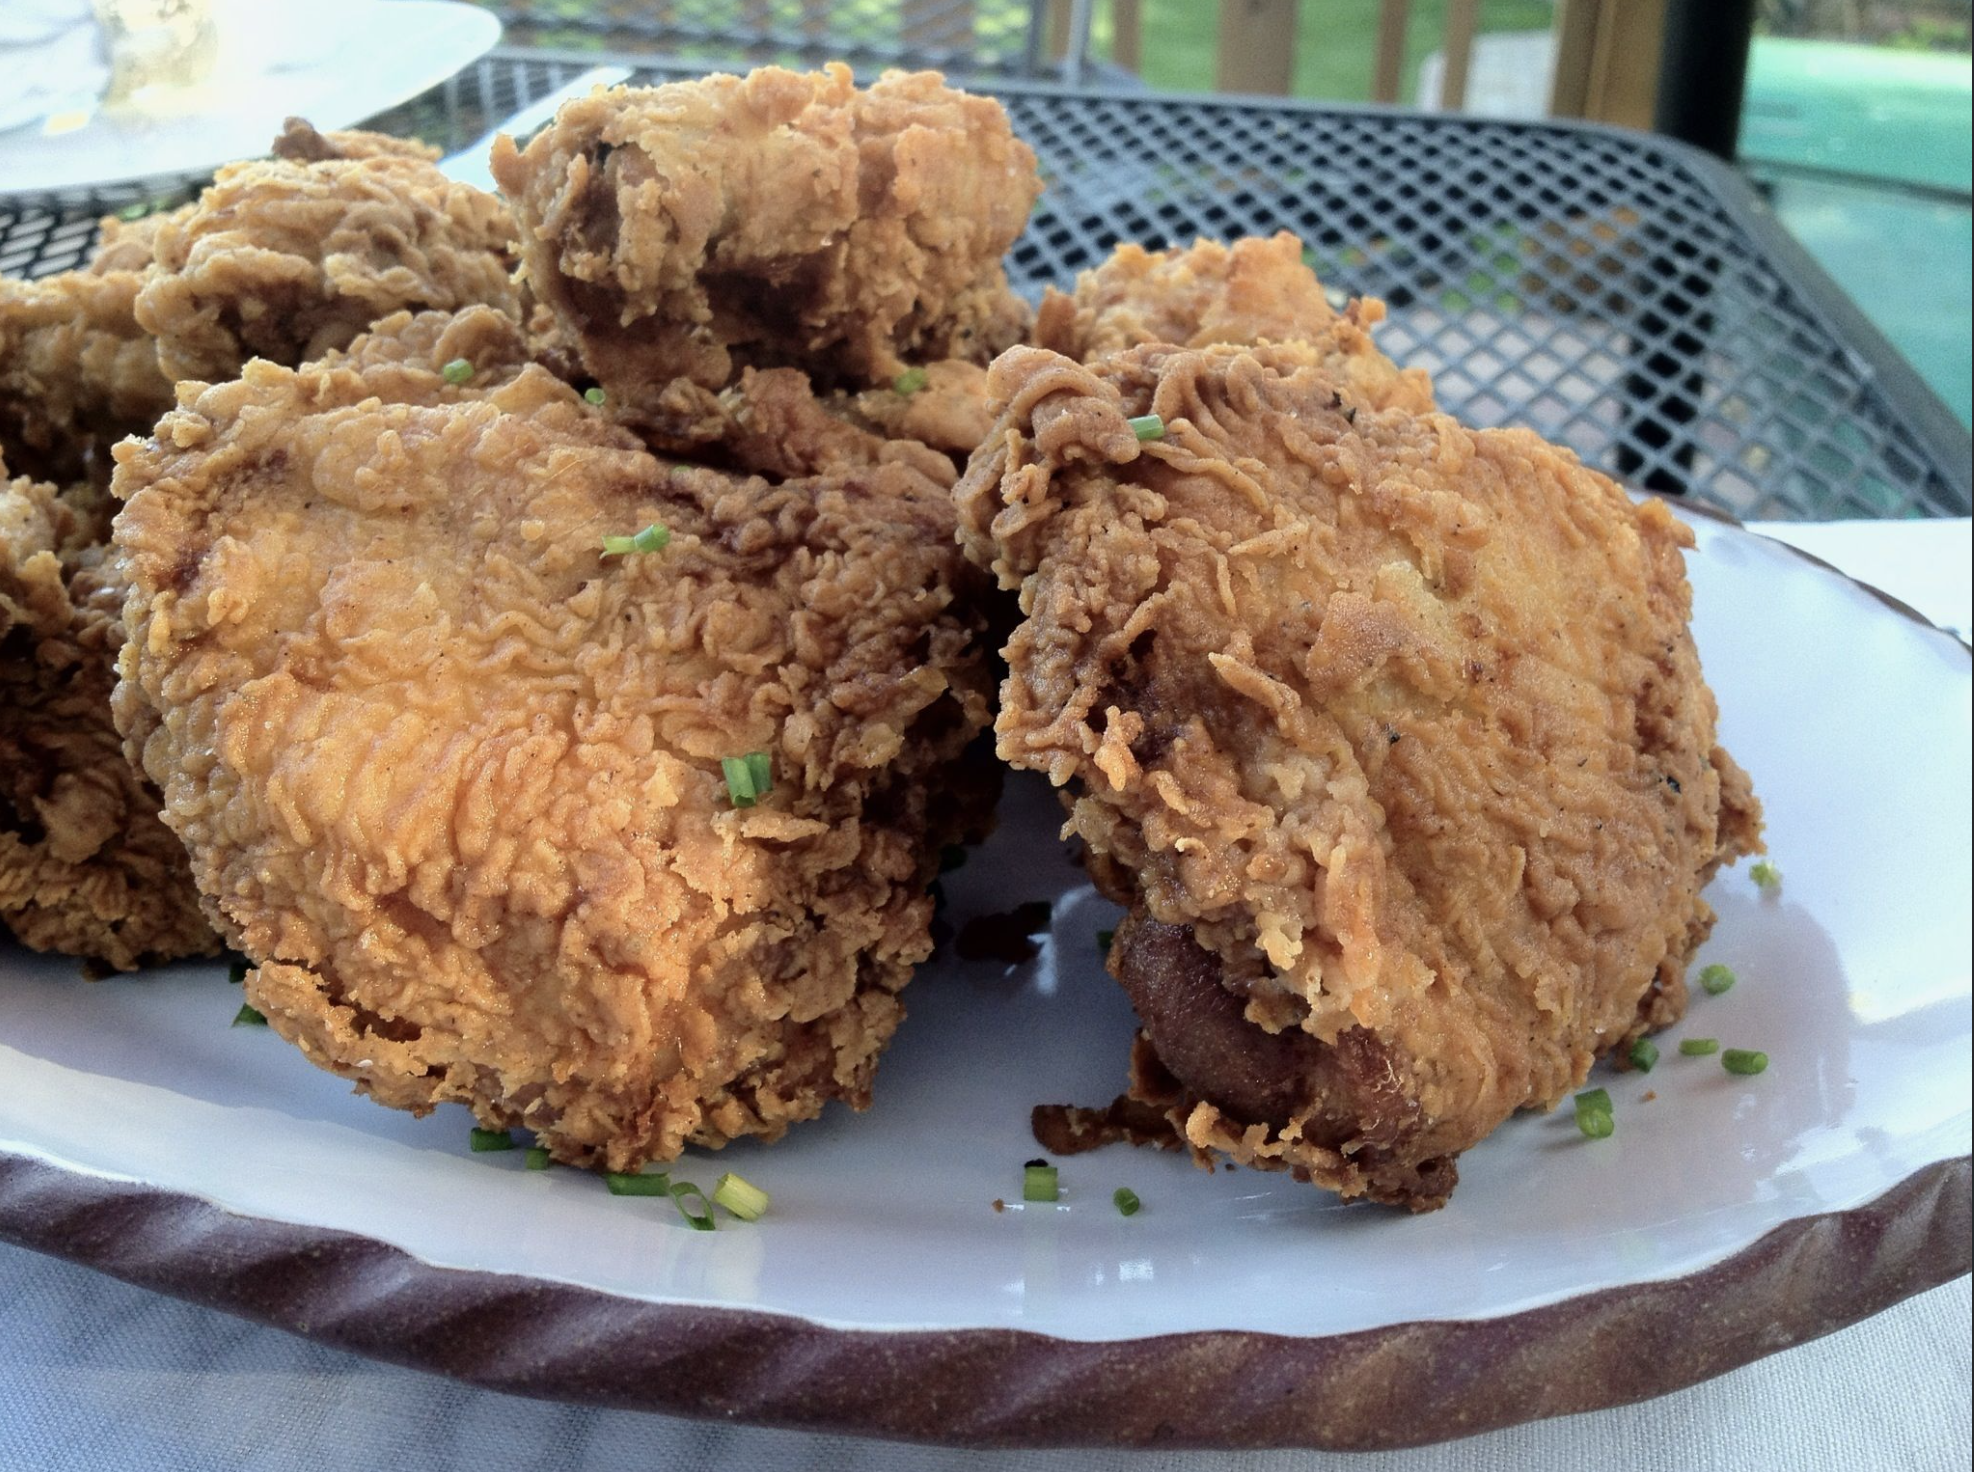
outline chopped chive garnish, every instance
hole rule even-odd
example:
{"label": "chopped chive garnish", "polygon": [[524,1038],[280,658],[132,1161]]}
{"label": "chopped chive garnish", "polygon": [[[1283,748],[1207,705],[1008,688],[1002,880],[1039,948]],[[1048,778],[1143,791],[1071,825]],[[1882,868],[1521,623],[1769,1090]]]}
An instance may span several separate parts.
{"label": "chopped chive garnish", "polygon": [[230,1026],[267,1026],[267,1018],[252,1006],[243,1004],[236,1013]]}
{"label": "chopped chive garnish", "polygon": [[[710,1202],[701,1188],[691,1182],[679,1182],[670,1187],[669,1193],[681,1215],[696,1231],[712,1231],[717,1229]],[[701,1209],[696,1212],[687,1205],[687,1196],[696,1198]]]}
{"label": "chopped chive garnish", "polygon": [[229,982],[233,984],[243,984],[251,964],[244,956],[234,955],[229,964]]}
{"label": "chopped chive garnish", "polygon": [[632,1173],[608,1172],[604,1177],[607,1188],[612,1195],[642,1197],[661,1196],[669,1194],[671,1184],[668,1175],[662,1172],[652,1173]]}
{"label": "chopped chive garnish", "polygon": [[1765,1052],[1740,1049],[1726,1049],[1721,1056],[1722,1065],[1727,1072],[1739,1075],[1754,1075],[1762,1073],[1768,1065],[1768,1058]]}
{"label": "chopped chive garnish", "polygon": [[1101,952],[1107,955],[1112,945],[1115,935],[1114,929],[1099,929],[1096,934],[1097,943]]}
{"label": "chopped chive garnish", "polygon": [[1679,1051],[1684,1056],[1706,1056],[1719,1052],[1720,1044],[1716,1038],[1689,1038],[1681,1041]]}
{"label": "chopped chive garnish", "polygon": [[1753,863],[1749,870],[1749,877],[1765,895],[1778,892],[1781,886],[1782,876],[1778,867],[1766,858]]}
{"label": "chopped chive garnish", "polygon": [[470,1132],[469,1140],[471,1151],[478,1152],[504,1151],[515,1148],[515,1143],[509,1130],[492,1130],[475,1127]]}
{"label": "chopped chive garnish", "polygon": [[1732,988],[1737,980],[1735,973],[1728,967],[1722,964],[1714,963],[1702,968],[1698,978],[1701,986],[1709,995],[1720,995]]}
{"label": "chopped chive garnish", "polygon": [[738,758],[723,758],[721,764],[731,800],[736,807],[750,807],[770,790],[772,785],[771,757],[765,752],[754,752]]}
{"label": "chopped chive garnish", "polygon": [[1649,1073],[1659,1060],[1660,1054],[1658,1047],[1648,1038],[1639,1038],[1633,1043],[1628,1056],[1633,1067],[1642,1073]]}
{"label": "chopped chive garnish", "polygon": [[532,1171],[542,1171],[550,1168],[551,1158],[548,1148],[539,1145],[531,1147],[525,1152],[524,1167]]}
{"label": "chopped chive garnish", "polygon": [[446,383],[456,386],[463,385],[470,381],[474,373],[473,365],[467,359],[457,358],[446,363],[441,370],[442,377]]}
{"label": "chopped chive garnish", "polygon": [[1134,434],[1137,440],[1141,442],[1158,440],[1162,438],[1165,432],[1165,425],[1162,417],[1156,414],[1149,414],[1128,419],[1127,424]]}
{"label": "chopped chive garnish", "polygon": [[1029,1202],[1056,1202],[1059,1198],[1058,1169],[1042,1160],[1026,1162],[1024,1167],[1023,1200]]}
{"label": "chopped chive garnish", "polygon": [[962,845],[952,844],[943,847],[940,855],[939,872],[944,873],[954,871],[964,866],[968,858],[967,850]]}
{"label": "chopped chive garnish", "polygon": [[583,397],[588,404],[600,406],[606,402],[605,392],[601,387],[593,386],[584,391]]}
{"label": "chopped chive garnish", "polygon": [[1120,1187],[1113,1194],[1113,1201],[1121,1215],[1128,1217],[1138,1212],[1141,1206],[1140,1198],[1130,1188]]}
{"label": "chopped chive garnish", "polygon": [[654,553],[662,550],[668,545],[670,538],[669,529],[661,523],[655,522],[633,535],[627,536],[604,536],[602,543],[603,555],[607,556],[637,553]]}
{"label": "chopped chive garnish", "polygon": [[899,374],[893,384],[895,392],[902,396],[909,396],[926,388],[930,378],[924,367],[913,367]]}
{"label": "chopped chive garnish", "polygon": [[758,1220],[768,1209],[770,1199],[767,1193],[733,1173],[724,1173],[717,1179],[712,1196],[712,1201],[741,1220],[750,1221]]}
{"label": "chopped chive garnish", "polygon": [[1614,1132],[1614,1119],[1611,1101],[1607,1090],[1599,1088],[1578,1093],[1575,1097],[1575,1120],[1582,1134],[1589,1138],[1607,1138]]}

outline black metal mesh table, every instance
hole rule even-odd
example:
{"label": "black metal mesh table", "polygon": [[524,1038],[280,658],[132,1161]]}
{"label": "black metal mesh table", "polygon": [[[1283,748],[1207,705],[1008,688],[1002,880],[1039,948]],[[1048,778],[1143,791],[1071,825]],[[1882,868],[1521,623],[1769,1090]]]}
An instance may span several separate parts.
{"label": "black metal mesh table", "polygon": [[[1442,405],[1471,423],[1528,425],[1636,485],[1686,494],[1747,519],[1966,515],[1973,503],[1970,436],[1850,302],[1788,238],[1737,174],[1698,153],[1653,137],[1587,126],[1499,121],[1237,99],[1069,90],[1008,82],[993,87],[1040,158],[1049,187],[1009,261],[1015,284],[1032,295],[1098,262],[1121,240],[1155,245],[1289,229],[1307,241],[1315,270],[1335,292],[1381,296],[1391,309],[1379,341],[1394,358],[1431,369]],[[501,50],[371,125],[454,149],[599,58],[596,54]],[[86,253],[104,209],[172,202],[199,182],[180,180],[24,209],[0,202],[0,272],[32,275],[72,266]],[[648,81],[686,71],[645,57],[625,59]]]}

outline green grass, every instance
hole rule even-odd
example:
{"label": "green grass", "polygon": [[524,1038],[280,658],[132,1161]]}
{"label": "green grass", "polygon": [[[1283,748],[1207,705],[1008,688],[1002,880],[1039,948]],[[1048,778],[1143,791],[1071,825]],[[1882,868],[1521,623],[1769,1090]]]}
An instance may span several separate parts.
{"label": "green grass", "polygon": [[[1293,88],[1295,96],[1340,101],[1368,101],[1375,54],[1379,5],[1376,0],[1323,0],[1323,4],[1299,6]],[[1213,92],[1220,6],[1217,0],[1144,0],[1142,76],[1149,86],[1163,90]],[[1408,18],[1401,100],[1412,101],[1420,62],[1442,44],[1445,16],[1444,0],[1413,0]],[[1488,0],[1481,6],[1481,31],[1548,30],[1554,21],[1554,0]],[[1101,57],[1110,55],[1110,6],[1097,5],[1092,46]]]}

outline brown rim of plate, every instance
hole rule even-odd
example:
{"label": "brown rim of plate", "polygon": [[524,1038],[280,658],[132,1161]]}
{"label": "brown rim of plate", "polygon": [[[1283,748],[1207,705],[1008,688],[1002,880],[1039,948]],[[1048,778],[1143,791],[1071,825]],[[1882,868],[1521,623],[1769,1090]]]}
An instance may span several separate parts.
{"label": "brown rim of plate", "polygon": [[1930,1164],[1865,1206],[1786,1222],[1720,1263],[1683,1278],[1624,1285],[1490,1320],[1413,1322],[1321,1338],[1213,1330],[1109,1342],[1081,1342],[1007,1329],[854,1331],[748,1310],[664,1305],[518,1276],[437,1267],[360,1235],[241,1216],[198,1198],[65,1170],[27,1157],[0,1154],[0,1238],[102,1270],[128,1282],[294,1332],[324,1344],[511,1394],[741,1423],[967,1446],[1307,1447],[1344,1450],[1416,1446],[1557,1415],[1596,1410],[1674,1391],[1842,1327],[1968,1272],[1974,1251],[1974,1173],[1966,1156]]}
{"label": "brown rim of plate", "polygon": [[[521,1276],[442,1268],[360,1235],[239,1215],[200,1198],[78,1173],[0,1150],[0,1240],[73,1261],[137,1285],[289,1331],[332,1347],[496,1390],[549,1400],[774,1427],[973,1447],[1118,1446],[1364,1450],[1414,1447],[1667,1394],[1840,1329],[1974,1270],[1974,1158],[1936,1161],[1861,1207],[1789,1220],[1719,1263],[1688,1276],[1597,1291],[1484,1321],[1418,1321],[1316,1339],[1222,1330],[1086,1343],[1021,1330],[851,1331],[757,1311],[658,1304]],[[1922,628],[1974,647],[1897,598],[1784,541],[1762,538],[1843,579]],[[1761,537],[1732,514],[1668,495],[1672,507]]]}

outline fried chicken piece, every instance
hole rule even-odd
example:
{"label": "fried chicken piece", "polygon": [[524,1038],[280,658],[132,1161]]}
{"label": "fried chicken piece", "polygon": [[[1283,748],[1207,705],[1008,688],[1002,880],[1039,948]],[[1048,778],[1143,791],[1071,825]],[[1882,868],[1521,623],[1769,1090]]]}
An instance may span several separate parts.
{"label": "fried chicken piece", "polygon": [[292,162],[304,163],[384,157],[402,157],[436,164],[441,156],[440,150],[419,140],[361,130],[339,130],[320,132],[304,119],[290,116],[269,150],[274,157]]}
{"label": "fried chicken piece", "polygon": [[129,269],[91,267],[29,281],[0,278],[0,455],[18,470],[55,483],[108,479],[108,446],[127,434],[145,432],[173,402],[172,384],[159,369],[154,347],[134,313],[142,276]]}
{"label": "fried chicken piece", "polygon": [[8,481],[0,466],[0,920],[30,948],[64,952],[116,970],[217,951],[217,940],[202,918],[180,843],[158,819],[158,797],[124,759],[108,703],[122,637],[118,591],[103,566],[110,507],[103,492],[80,488],[65,492],[25,478]]}
{"label": "fried chicken piece", "polygon": [[182,222],[197,206],[189,202],[175,210],[155,213],[128,220],[108,215],[99,221],[97,242],[84,269],[91,274],[102,275],[120,271],[143,272],[155,259],[155,242],[158,231],[167,221]]}
{"label": "fried chicken piece", "polygon": [[774,68],[647,89],[616,89],[569,102],[523,152],[503,137],[494,148],[492,169],[520,221],[527,278],[576,337],[584,363],[626,421],[665,433],[678,427],[680,380],[713,395],[735,383],[745,367],[802,369],[824,391],[886,385],[911,363],[956,358],[983,364],[1025,332],[1029,309],[1008,287],[1000,259],[1019,233],[1041,188],[1031,150],[1013,136],[999,103],[946,88],[936,73],[888,73],[866,91],[853,87],[847,67],[807,75]]}
{"label": "fried chicken piece", "polygon": [[0,452],[19,470],[58,483],[109,476],[108,446],[129,434],[145,435],[174,401],[175,379],[230,379],[249,355],[292,365],[348,343],[374,321],[398,310],[488,303],[519,313],[522,305],[509,276],[515,263],[514,226],[498,198],[447,180],[429,161],[437,154],[422,143],[359,132],[321,133],[292,118],[269,160],[229,165],[195,203],[135,221],[103,220],[97,252],[85,268],[28,282],[0,279]]}
{"label": "fried chicken piece", "polygon": [[984,367],[961,360],[944,360],[907,371],[890,384],[854,395],[843,411],[891,438],[916,441],[957,457],[963,465],[992,429],[994,415]]}
{"label": "fried chicken piece", "polygon": [[1384,303],[1370,298],[1353,299],[1339,314],[1304,259],[1302,242],[1286,230],[1270,238],[1241,238],[1230,246],[1202,239],[1191,248],[1149,252],[1135,244],[1122,244],[1102,266],[1080,275],[1073,296],[1049,288],[1039,309],[1033,337],[1036,344],[1086,363],[1147,342],[1191,347],[1304,341],[1321,352],[1327,370],[1363,404],[1425,413],[1435,409],[1429,377],[1421,368],[1400,369],[1374,346],[1369,332],[1385,315]]}
{"label": "fried chicken piece", "polygon": [[[658,461],[602,412],[534,364],[517,323],[482,310],[391,321],[350,351],[295,372],[259,362],[170,415],[152,442],[120,446],[118,548],[128,562],[130,642],[115,706],[226,934],[258,963],[246,993],[279,1032],[379,1101],[416,1110],[459,1099],[488,1127],[528,1126],[564,1161],[622,1169],[748,1134],[773,1138],[832,1099],[866,1103],[877,1056],[902,1015],[897,992],[928,952],[936,855],[966,822],[964,750],[989,721],[989,680],[975,634],[979,576],[959,556],[949,495],[902,465],[780,483]],[[765,753],[773,785],[754,805],[739,804],[722,761]],[[666,526],[663,551],[606,557],[602,537]],[[438,369],[457,356],[475,367],[470,384],[449,386]]]}
{"label": "fried chicken piece", "polygon": [[[1744,775],[1715,743],[1716,710],[1687,627],[1691,598],[1680,553],[1692,536],[1657,500],[1635,506],[1618,486],[1527,431],[1468,430],[1449,417],[1355,404],[1320,351],[1297,343],[1251,349],[1142,346],[1086,367],[1043,349],[1013,349],[989,377],[1002,417],[956,491],[967,554],[1021,596],[996,731],[1000,756],[1061,786],[1099,887],[1132,907],[1108,955],[1146,1030],[1132,1097],[1157,1108],[1196,1154],[1285,1169],[1345,1194],[1427,1210],[1442,1204],[1456,1179],[1453,1159],[1521,1107],[1548,1108],[1582,1082],[1593,1060],[1680,1013],[1685,963],[1713,918],[1699,891],[1720,865],[1760,846],[1758,810]],[[1039,1119],[1102,1137],[1143,1121],[1126,1102],[1112,1112]],[[1164,436],[1141,445],[1126,419],[1160,414]]]}
{"label": "fried chicken piece", "polygon": [[292,155],[224,166],[193,208],[161,218],[152,237],[154,256],[135,304],[137,322],[156,339],[156,361],[167,378],[217,382],[233,377],[250,356],[292,366],[348,344],[374,322],[398,310],[453,309],[484,303],[520,316],[522,305],[510,278],[515,249],[513,221],[496,197],[448,179],[422,155],[430,150],[385,151],[376,135],[300,133],[293,123],[280,144]]}

